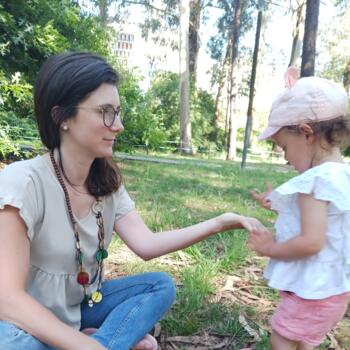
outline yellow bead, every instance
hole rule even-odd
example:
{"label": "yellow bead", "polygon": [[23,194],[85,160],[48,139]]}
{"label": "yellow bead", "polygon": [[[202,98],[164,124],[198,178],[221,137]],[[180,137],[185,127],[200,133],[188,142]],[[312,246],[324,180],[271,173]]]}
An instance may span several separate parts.
{"label": "yellow bead", "polygon": [[98,291],[95,291],[93,294],[92,292],[91,299],[94,303],[98,303],[101,302],[102,298],[102,293]]}

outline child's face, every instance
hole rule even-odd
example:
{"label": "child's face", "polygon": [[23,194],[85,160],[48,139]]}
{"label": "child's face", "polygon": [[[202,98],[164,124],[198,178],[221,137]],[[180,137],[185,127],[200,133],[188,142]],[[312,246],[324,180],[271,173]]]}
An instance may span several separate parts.
{"label": "child's face", "polygon": [[288,163],[294,167],[297,171],[301,173],[307,170],[312,167],[312,161],[313,157],[312,148],[309,141],[307,136],[305,134],[296,132],[291,132],[285,129],[281,129],[271,138],[276,144],[282,148],[284,152],[284,156]]}

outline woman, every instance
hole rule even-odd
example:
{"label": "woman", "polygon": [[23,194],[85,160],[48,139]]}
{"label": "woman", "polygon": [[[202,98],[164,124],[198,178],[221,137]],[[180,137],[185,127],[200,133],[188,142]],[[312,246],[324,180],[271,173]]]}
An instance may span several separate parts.
{"label": "woman", "polygon": [[256,220],[231,213],[227,213],[193,226],[157,234],[153,234],[136,211],[133,203],[122,184],[119,169],[112,163],[113,145],[117,135],[123,131],[117,86],[119,79],[115,71],[101,57],[88,53],[64,53],[49,58],[38,74],[34,92],[35,112],[42,141],[49,153],[29,160],[13,163],[0,173],[0,277],[2,285],[0,292],[0,349],[33,350],[56,349],[78,350],[127,349],[157,349],[156,340],[147,333],[169,308],[175,298],[175,289],[171,278],[163,273],[147,273],[103,282],[103,264],[114,229],[133,252],[145,260],[184,248],[215,233],[231,229],[263,230],[262,225]]}

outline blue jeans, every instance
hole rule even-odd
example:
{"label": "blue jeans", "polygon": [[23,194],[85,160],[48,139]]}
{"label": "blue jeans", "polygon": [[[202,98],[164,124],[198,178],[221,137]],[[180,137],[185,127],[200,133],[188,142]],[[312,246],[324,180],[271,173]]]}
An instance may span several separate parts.
{"label": "blue jeans", "polygon": [[[150,331],[155,324],[170,307],[175,299],[175,287],[173,281],[167,274],[160,272],[153,272],[111,280],[103,281],[102,288],[103,299],[101,303],[95,304],[91,309],[85,302],[81,306],[81,329],[93,327],[98,329],[91,337],[100,343],[109,350],[128,350],[144,337],[145,334]],[[0,350],[55,350],[51,347],[47,346],[31,335],[11,324],[4,321],[0,321]]]}

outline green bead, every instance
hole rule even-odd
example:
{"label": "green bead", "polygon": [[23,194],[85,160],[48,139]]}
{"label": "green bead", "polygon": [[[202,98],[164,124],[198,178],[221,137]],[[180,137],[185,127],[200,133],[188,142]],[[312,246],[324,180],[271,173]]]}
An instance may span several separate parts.
{"label": "green bead", "polygon": [[101,250],[98,250],[96,254],[96,258],[97,262],[99,262],[104,259],[107,258],[108,254],[107,250],[103,249],[99,249]]}
{"label": "green bead", "polygon": [[83,254],[81,251],[79,254],[78,252],[77,259],[80,264],[82,264],[83,258]]}
{"label": "green bead", "polygon": [[108,257],[108,251],[105,249],[103,249],[102,252],[102,258],[105,259]]}

